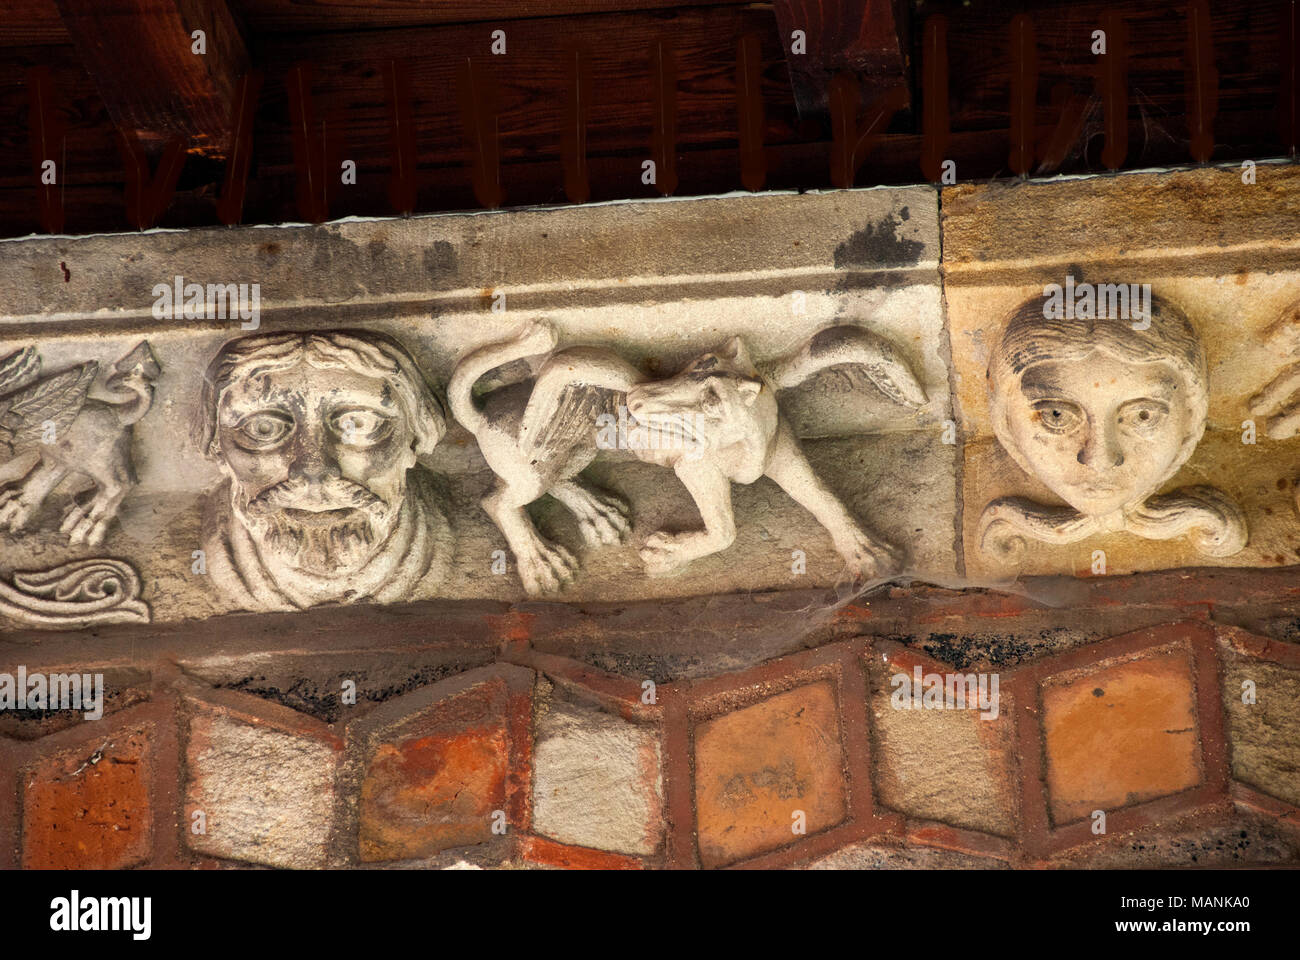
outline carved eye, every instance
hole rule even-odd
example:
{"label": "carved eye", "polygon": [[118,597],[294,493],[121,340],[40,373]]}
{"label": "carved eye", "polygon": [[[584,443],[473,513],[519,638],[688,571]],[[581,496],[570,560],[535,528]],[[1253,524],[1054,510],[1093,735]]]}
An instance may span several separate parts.
{"label": "carved eye", "polygon": [[247,449],[258,450],[268,449],[282,442],[294,429],[294,420],[285,414],[272,411],[263,411],[248,416],[237,425],[235,429],[238,442]]}
{"label": "carved eye", "polygon": [[1117,414],[1117,420],[1119,424],[1138,433],[1147,434],[1155,431],[1168,415],[1170,407],[1158,400],[1143,398],[1129,402],[1121,406]]}
{"label": "carved eye", "polygon": [[336,411],[332,414],[329,421],[330,428],[346,445],[363,447],[372,446],[388,436],[392,429],[392,420],[372,410],[361,408]]}
{"label": "carved eye", "polygon": [[1037,420],[1051,433],[1062,434],[1070,432],[1083,421],[1083,415],[1077,406],[1066,401],[1058,400],[1044,400],[1034,403],[1033,407]]}

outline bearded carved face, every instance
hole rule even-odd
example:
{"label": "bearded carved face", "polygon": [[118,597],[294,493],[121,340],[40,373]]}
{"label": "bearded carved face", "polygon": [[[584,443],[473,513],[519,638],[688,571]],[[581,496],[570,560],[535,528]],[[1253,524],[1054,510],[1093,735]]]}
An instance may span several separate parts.
{"label": "bearded carved face", "polygon": [[310,573],[339,575],[364,565],[385,542],[405,498],[407,471],[416,463],[414,428],[385,379],[346,369],[320,370],[305,361],[291,366],[255,373],[229,384],[222,392],[216,413],[216,443],[224,469],[231,479],[231,505],[235,515],[277,561]]}

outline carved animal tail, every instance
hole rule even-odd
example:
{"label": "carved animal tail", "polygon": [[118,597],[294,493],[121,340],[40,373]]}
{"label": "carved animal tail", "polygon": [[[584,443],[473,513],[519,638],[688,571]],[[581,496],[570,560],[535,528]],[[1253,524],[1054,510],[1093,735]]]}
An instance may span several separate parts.
{"label": "carved animal tail", "polygon": [[486,345],[468,355],[456,366],[447,388],[448,402],[454,416],[469,432],[478,435],[486,421],[473,400],[473,387],[480,378],[490,371],[509,362],[548,352],[554,348],[558,340],[552,325],[544,321],[529,323],[515,338]]}
{"label": "carved animal tail", "polygon": [[798,351],[769,365],[769,376],[778,390],[796,386],[818,373],[832,367],[851,365],[859,369],[887,396],[896,403],[915,408],[926,404],[927,396],[924,389],[900,353],[893,344],[876,334],[861,327],[849,325],[839,325],[822,330]]}

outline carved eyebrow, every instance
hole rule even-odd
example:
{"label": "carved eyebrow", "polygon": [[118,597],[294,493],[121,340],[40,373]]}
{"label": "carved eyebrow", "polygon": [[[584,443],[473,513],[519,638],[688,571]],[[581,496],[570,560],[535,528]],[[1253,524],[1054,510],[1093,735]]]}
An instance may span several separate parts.
{"label": "carved eyebrow", "polygon": [[327,409],[330,416],[334,416],[351,412],[367,412],[384,419],[394,419],[397,412],[391,403],[387,406],[349,400],[342,400],[331,405],[322,405]]}
{"label": "carved eyebrow", "polygon": [[1157,398],[1164,399],[1170,399],[1178,393],[1179,387],[1178,381],[1173,377],[1162,376],[1157,380],[1151,393],[1155,394]]}
{"label": "carved eyebrow", "polygon": [[[1021,393],[1031,400],[1041,400],[1052,399],[1069,400],[1069,395],[1049,379],[1030,371],[1023,376],[1020,386]],[[1179,383],[1175,377],[1161,376],[1155,380],[1142,395],[1164,400],[1172,399],[1179,392]]]}
{"label": "carved eyebrow", "polygon": [[1061,389],[1049,381],[1035,375],[1031,372],[1027,372],[1021,381],[1020,390],[1026,397],[1033,400],[1048,399],[1064,399]]}

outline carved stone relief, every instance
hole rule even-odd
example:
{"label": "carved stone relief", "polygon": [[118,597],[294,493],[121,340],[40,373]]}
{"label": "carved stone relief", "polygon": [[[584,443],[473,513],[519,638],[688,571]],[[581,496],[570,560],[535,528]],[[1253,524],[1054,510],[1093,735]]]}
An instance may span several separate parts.
{"label": "carved stone relief", "polygon": [[448,525],[418,458],[429,455],[446,430],[442,409],[408,352],[391,338],[362,330],[253,335],[223,345],[204,377],[197,437],[201,448],[218,463],[226,480],[208,494],[204,507],[202,542],[210,580],[231,600],[248,610],[279,610],[366,599],[388,602],[409,599],[417,583],[441,572],[449,542]]}
{"label": "carved stone relief", "polygon": [[[1248,400],[1249,415],[1262,420],[1262,433],[1272,440],[1288,440],[1300,434],[1300,362],[1291,361],[1261,389]],[[1290,355],[1300,354],[1300,300],[1284,310],[1273,328],[1275,332],[1272,339]],[[1300,514],[1300,483],[1292,482],[1291,486],[1298,514]]]}
{"label": "carved stone relief", "polygon": [[[1012,191],[971,184],[943,191],[945,286],[954,390],[962,443],[962,552],[967,577],[993,580],[1044,575],[1088,577],[1196,567],[1279,567],[1300,563],[1300,523],[1296,523],[1294,464],[1300,463],[1300,437],[1281,435],[1287,400],[1260,389],[1299,354],[1300,330],[1293,311],[1300,283],[1300,243],[1294,228],[1300,201],[1300,170],[1280,166],[1267,170],[1267,187],[1253,191],[1222,168],[1023,184]],[[1135,289],[1152,305],[1150,324],[1133,302]],[[1013,332],[1008,321],[1023,309],[1021,329]],[[1066,423],[1052,432],[1052,410]],[[1276,410],[1258,404],[1273,399],[1283,402]]]}
{"label": "carved stone relief", "polygon": [[[601,449],[627,448],[643,461],[672,468],[690,494],[704,522],[703,531],[654,531],[640,548],[640,558],[651,577],[678,574],[692,561],[728,548],[736,537],[730,484],[749,484],[766,474],[823,524],[855,579],[894,573],[901,558],[898,550],[872,536],[814,473],[778,406],[776,391],[799,384],[823,370],[848,365],[858,369],[894,401],[917,408],[927,401],[924,389],[890,343],[863,329],[840,325],[817,334],[798,354],[773,363],[766,375],[758,371],[739,336],[697,359],[673,378],[650,381],[615,353],[600,348],[574,347],[551,353],[558,340],[550,324],[536,322],[510,340],[485,346],[462,360],[449,383],[449,403],[458,421],[471,431],[499,481],[481,503],[511,545],[525,589],[531,596],[555,592],[573,578],[578,563],[569,551],[540,537],[524,508],[548,492],[576,516],[584,539],[592,547],[620,542],[628,531],[628,505],[579,477]],[[505,386],[487,394],[480,408],[473,395],[474,384],[495,368],[538,354],[548,354],[531,384]],[[631,436],[617,428],[631,422]]]}
{"label": "carved stone relief", "polygon": [[[142,341],[112,365],[112,371],[101,383],[98,362],[91,360],[42,376],[42,358],[32,345],[0,358],[0,529],[14,538],[30,534],[49,496],[62,485],[75,490],[57,530],[70,546],[101,546],[126,495],[137,480],[131,455],[134,427],[150,410],[160,367],[147,341]],[[122,559],[92,558],[69,561],[50,569],[13,571],[10,584],[0,581],[0,613],[24,625],[46,628],[77,628],[124,622],[148,622],[149,608],[139,597],[142,585],[134,568]]]}
{"label": "carved stone relief", "polygon": [[[17,244],[0,266],[6,320],[40,332],[38,346],[57,385],[86,393],[54,427],[74,441],[102,392],[118,440],[73,457],[97,485],[73,503],[75,473],[36,510],[46,449],[14,451],[1,470],[26,451],[32,468],[0,486],[6,510],[0,537],[0,619],[48,627],[117,622],[145,614],[165,623],[242,611],[289,611],[330,604],[458,600],[515,602],[533,595],[585,602],[829,587],[896,574],[954,576],[957,445],[944,438],[951,411],[938,267],[938,207],[930,187],[807,196],[770,196],[568,210],[131,237],[91,237],[69,240],[58,252],[80,282],[29,293],[26,276],[43,276],[45,238]],[[154,286],[181,274],[196,286],[260,283],[260,330],[245,334],[231,317],[157,315]],[[32,350],[7,356],[0,405],[33,428],[25,389],[40,381]],[[133,431],[123,388],[139,383],[158,408]],[[100,462],[130,471],[130,496],[99,482]],[[700,257],[720,235],[747,239]],[[112,375],[98,388],[92,358]],[[92,542],[113,558],[84,558]],[[505,312],[484,291],[503,290]]]}
{"label": "carved stone relief", "polygon": [[66,480],[87,480],[93,485],[91,492],[68,508],[59,530],[74,544],[101,545],[127,491],[136,481],[131,457],[132,427],[148,413],[153,401],[153,384],[161,370],[147,342],[142,342],[114,365],[113,372],[94,395],[99,366],[94,360],[41,377],[41,360],[34,346],[17,351],[0,360],[0,530],[21,533],[27,528],[51,492]]}
{"label": "carved stone relief", "polygon": [[1052,506],[1019,497],[998,498],[986,506],[979,526],[980,548],[1005,558],[1023,548],[1026,537],[1057,544],[1073,543],[1096,534],[1125,531],[1151,540],[1189,536],[1198,551],[1210,556],[1230,556],[1244,548],[1247,538],[1246,520],[1239,506],[1221,491],[1205,484],[1156,495],[1192,455],[1205,430],[1208,401],[1208,373],[1204,351],[1189,321],[1175,305],[1155,296],[1148,317],[1135,323],[1117,315],[1083,319],[1045,318],[1042,298],[1030,298],[1014,312],[993,349],[988,370],[991,418],[998,441],[1025,472],[1037,478],[1069,506]]}
{"label": "carved stone relief", "polygon": [[137,573],[129,564],[115,559],[95,558],[64,564],[49,570],[17,572],[12,575],[12,585],[0,581],[0,613],[22,623],[40,627],[72,629],[115,623],[148,622],[151,617],[147,605],[139,599],[141,584]]}

